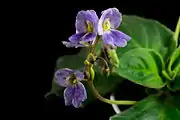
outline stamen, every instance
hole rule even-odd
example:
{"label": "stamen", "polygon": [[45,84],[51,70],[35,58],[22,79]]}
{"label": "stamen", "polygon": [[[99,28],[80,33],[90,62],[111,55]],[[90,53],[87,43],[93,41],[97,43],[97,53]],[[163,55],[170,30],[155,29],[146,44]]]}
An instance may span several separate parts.
{"label": "stamen", "polygon": [[70,84],[76,84],[78,82],[75,75],[73,74],[72,74],[68,76],[67,79],[68,80]]}
{"label": "stamen", "polygon": [[73,84],[76,84],[77,83],[77,79],[75,79],[74,81],[73,79]]}

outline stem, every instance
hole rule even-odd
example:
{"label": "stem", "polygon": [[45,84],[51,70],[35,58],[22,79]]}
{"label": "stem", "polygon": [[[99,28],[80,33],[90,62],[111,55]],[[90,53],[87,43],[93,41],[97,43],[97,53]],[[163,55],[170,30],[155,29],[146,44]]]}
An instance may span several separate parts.
{"label": "stem", "polygon": [[102,101],[109,104],[113,104],[124,105],[132,105],[136,103],[136,101],[125,101],[111,100],[107,99],[101,96],[98,92],[94,86],[92,81],[89,81],[88,83],[92,91],[97,98]]}
{"label": "stem", "polygon": [[98,39],[96,39],[94,44],[94,48],[92,53],[94,56],[95,50],[96,52],[96,48],[98,41]]}
{"label": "stem", "polygon": [[99,59],[103,61],[105,63],[106,67],[106,68],[110,69],[109,68],[108,64],[105,59],[101,57],[97,57],[97,59]]}
{"label": "stem", "polygon": [[172,79],[164,69],[162,72],[163,76],[169,80],[173,80]]}
{"label": "stem", "polygon": [[180,16],[175,30],[174,38],[177,42],[178,40],[178,38],[180,30]]}
{"label": "stem", "polygon": [[91,40],[89,48],[88,53],[90,53],[92,49],[92,42]]}
{"label": "stem", "polygon": [[109,64],[110,63],[107,56],[104,48],[106,47],[103,47],[102,49],[106,60]]}

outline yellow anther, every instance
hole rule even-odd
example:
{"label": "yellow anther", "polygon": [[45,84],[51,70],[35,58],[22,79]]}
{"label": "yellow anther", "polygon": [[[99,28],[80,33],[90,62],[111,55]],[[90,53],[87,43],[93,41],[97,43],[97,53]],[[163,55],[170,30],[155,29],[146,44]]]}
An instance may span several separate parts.
{"label": "yellow anther", "polygon": [[74,81],[73,79],[73,84],[76,84],[77,83],[77,79],[75,79]]}

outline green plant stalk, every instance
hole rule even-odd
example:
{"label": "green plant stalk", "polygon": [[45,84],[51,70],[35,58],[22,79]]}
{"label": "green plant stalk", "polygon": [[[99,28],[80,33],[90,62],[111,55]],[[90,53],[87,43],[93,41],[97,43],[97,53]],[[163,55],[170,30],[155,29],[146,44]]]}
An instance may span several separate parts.
{"label": "green plant stalk", "polygon": [[169,80],[173,80],[172,79],[169,75],[164,69],[162,72],[163,76]]}
{"label": "green plant stalk", "polygon": [[173,70],[173,74],[174,74],[172,78],[174,80],[178,72],[178,69],[180,69],[180,63],[177,67],[177,71],[176,69],[175,72]]}
{"label": "green plant stalk", "polygon": [[92,52],[93,56],[95,54],[97,45],[99,40],[100,39],[96,39],[94,44],[94,48]]}
{"label": "green plant stalk", "polygon": [[110,100],[105,98],[100,95],[94,86],[92,81],[88,81],[88,84],[92,91],[95,96],[100,100],[106,103],[111,104],[124,105],[132,105],[136,103],[138,101],[129,101],[115,100]]}
{"label": "green plant stalk", "polygon": [[180,16],[175,30],[174,37],[175,41],[176,39],[176,42],[178,42],[178,38],[180,30]]}
{"label": "green plant stalk", "polygon": [[88,53],[90,53],[92,49],[92,42],[91,40],[89,47]]}
{"label": "green plant stalk", "polygon": [[[136,101],[125,101],[111,100],[105,98],[100,95],[94,86],[93,81],[91,80],[89,81],[88,82],[89,86],[96,97],[100,100],[106,103],[111,104],[126,105],[132,105],[136,103]],[[90,55],[94,55],[94,54],[96,51],[97,44],[99,40],[97,38],[96,40],[93,47],[93,51],[91,53],[92,48],[92,44],[91,42],[89,52],[92,54]],[[87,65],[90,63],[86,61],[85,64]],[[90,54],[87,56],[88,59]]]}

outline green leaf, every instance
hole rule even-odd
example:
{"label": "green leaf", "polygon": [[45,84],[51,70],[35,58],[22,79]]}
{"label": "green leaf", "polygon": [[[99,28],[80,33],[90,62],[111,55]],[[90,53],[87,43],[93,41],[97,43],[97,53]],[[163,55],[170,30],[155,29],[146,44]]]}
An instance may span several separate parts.
{"label": "green leaf", "polygon": [[[88,50],[85,48],[83,48],[78,54],[74,55],[66,55],[61,57],[57,60],[56,69],[65,68],[75,69],[83,71],[84,67],[84,62],[88,54]],[[100,71],[97,71],[97,67],[95,65],[95,77],[94,82],[95,86],[101,95],[105,95],[113,90],[122,80],[123,79],[119,76],[115,75],[110,75],[108,78],[101,74]],[[46,97],[51,94],[56,94],[58,96],[63,96],[63,90],[65,89],[55,83],[53,79],[52,86],[52,87],[49,93],[46,94]],[[95,98],[92,94],[89,88],[86,83],[87,82],[83,82],[87,90],[88,99],[84,102],[84,105],[88,104],[90,101],[95,100]]]}
{"label": "green leaf", "polygon": [[172,89],[175,91],[180,90],[180,75],[176,76],[176,77],[174,81],[174,86],[172,86]]}
{"label": "green leaf", "polygon": [[173,81],[170,81],[168,85],[168,87],[171,91],[175,91],[180,90],[180,45],[173,53],[170,59],[168,66],[168,71],[172,77]]}
{"label": "green leaf", "polygon": [[151,88],[161,88],[165,85],[164,82],[160,77],[161,71],[164,67],[164,64],[160,56],[154,51],[150,49],[142,48],[138,48],[130,50],[124,54],[119,58],[120,64],[118,68],[113,68],[113,72],[118,74],[123,77],[137,84],[138,84]]}
{"label": "green leaf", "polygon": [[172,91],[176,91],[180,90],[180,68],[179,71],[178,70],[177,75],[173,81],[170,81],[169,85],[168,83],[168,88]]}
{"label": "green leaf", "polygon": [[131,16],[123,15],[122,22],[122,23],[119,28],[119,30],[129,35],[132,39],[129,41],[127,46],[123,48],[118,48],[117,52],[119,53],[119,57],[123,55],[123,54],[131,49],[138,48],[147,48],[152,49],[159,53],[162,56],[163,60],[167,60],[167,59],[172,53],[176,47],[176,42],[173,37],[173,32],[169,29],[157,21],[155,20],[147,19],[136,16]]}
{"label": "green leaf", "polygon": [[88,49],[86,48],[83,49],[82,48],[78,54],[70,55],[66,55],[59,58],[56,63],[56,69],[65,68],[75,69],[82,70],[84,69],[84,62],[86,58],[88,55]]}
{"label": "green leaf", "polygon": [[59,86],[59,85],[55,83],[54,78],[53,78],[52,82],[52,86],[50,92],[49,92],[45,94],[45,98],[47,99],[49,95],[52,95],[61,96],[63,93],[64,88]]}
{"label": "green leaf", "polygon": [[170,59],[170,61],[168,65],[168,70],[171,76],[174,77],[175,77],[177,73],[180,68],[180,45],[173,53]]}
{"label": "green leaf", "polygon": [[166,99],[160,98],[162,97],[154,96],[149,96],[149,97],[137,103],[137,104],[121,113],[110,117],[110,120],[179,120],[180,118],[180,105],[178,101],[180,100],[180,96],[170,97]]}

